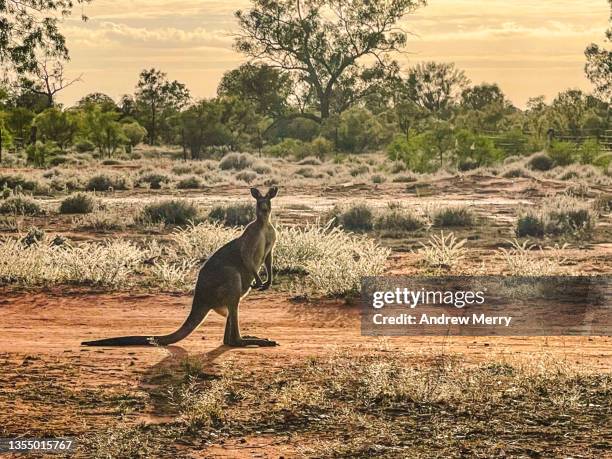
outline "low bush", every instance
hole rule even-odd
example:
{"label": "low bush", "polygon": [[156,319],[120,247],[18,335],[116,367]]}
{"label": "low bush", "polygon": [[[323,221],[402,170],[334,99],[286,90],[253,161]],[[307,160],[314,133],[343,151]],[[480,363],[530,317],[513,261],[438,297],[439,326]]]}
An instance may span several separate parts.
{"label": "low bush", "polygon": [[418,178],[415,174],[408,172],[409,173],[400,174],[393,177],[392,181],[395,183],[410,183],[415,182],[419,179]]}
{"label": "low bush", "polygon": [[248,184],[252,183],[253,181],[257,179],[258,176],[256,172],[244,170],[235,174],[235,178]]}
{"label": "low bush", "polygon": [[6,214],[21,215],[34,216],[41,213],[41,207],[35,200],[27,196],[19,195],[14,195],[0,202],[0,214]]}
{"label": "low bush", "polygon": [[252,170],[261,175],[269,174],[272,172],[272,168],[266,164],[262,162],[258,162],[253,165]]}
{"label": "low bush", "polygon": [[142,212],[142,220],[155,223],[162,223],[179,225],[183,225],[196,220],[198,213],[197,209],[194,205],[187,201],[179,200],[167,200],[145,206]]}
{"label": "low bush", "polygon": [[426,226],[425,220],[412,211],[407,209],[399,208],[390,208],[390,209],[382,213],[376,218],[375,225],[375,229],[392,234],[400,234],[404,232],[409,232],[419,230]]}
{"label": "low bush", "polygon": [[308,156],[301,160],[297,163],[298,165],[307,166],[318,166],[322,164],[321,160],[315,157],[311,156]]}
{"label": "low bush", "polygon": [[175,187],[178,189],[198,189],[202,187],[203,185],[202,181],[197,177],[195,176],[190,176],[179,180]]}
{"label": "low bush", "polygon": [[231,169],[239,171],[244,169],[249,168],[255,163],[255,158],[251,155],[247,153],[229,153],[220,160],[219,165],[220,169],[225,170],[229,170]]}
{"label": "low bush", "polygon": [[545,225],[544,221],[540,217],[533,214],[526,214],[518,217],[515,233],[517,237],[543,237],[545,233]]}
{"label": "low bush", "polygon": [[238,203],[227,205],[213,207],[208,216],[208,219],[213,222],[218,222],[230,227],[239,226],[244,226],[246,225],[255,219],[255,210],[254,205],[244,202],[246,203]]}
{"label": "low bush", "polygon": [[161,173],[157,172],[143,173],[137,180],[137,185],[141,186],[144,184],[148,184],[151,189],[161,189],[163,185],[170,183],[171,179],[168,175]]}
{"label": "low bush", "polygon": [[38,182],[34,180],[28,179],[20,175],[0,175],[0,188],[8,188],[14,190],[15,188],[19,188],[24,191],[28,191],[35,192],[38,187]]}
{"label": "low bush", "polygon": [[92,152],[96,149],[95,144],[88,140],[81,140],[75,144],[75,149],[76,147],[77,152],[81,153]]}
{"label": "low bush", "polygon": [[478,168],[480,164],[479,163],[479,162],[473,159],[468,157],[469,158],[464,158],[459,161],[457,165],[457,169],[462,172],[473,170]]}
{"label": "low bush", "polygon": [[534,236],[539,237],[546,235],[576,235],[591,231],[595,226],[597,219],[597,213],[587,202],[571,196],[559,195],[545,200],[536,208],[530,208],[524,209],[520,212],[515,232],[518,237]]}
{"label": "low bush", "polygon": [[433,225],[437,227],[459,227],[472,226],[475,222],[476,218],[474,212],[466,206],[453,206],[449,207],[443,207],[434,210],[431,217]]}
{"label": "low bush", "polygon": [[351,168],[349,172],[351,176],[356,177],[370,172],[370,170],[369,166],[365,164],[361,164],[361,165]]}
{"label": "low bush", "polygon": [[122,163],[122,161],[113,159],[106,159],[101,162],[102,165],[108,166],[121,165]]}
{"label": "low bush", "polygon": [[105,174],[99,174],[91,177],[86,184],[86,191],[98,191],[121,190],[127,190],[131,188],[132,184],[129,178],[120,174],[113,175]]}
{"label": "low bush", "polygon": [[554,166],[554,162],[548,154],[544,153],[537,153],[531,156],[530,156],[526,163],[527,167],[533,170],[540,171],[546,171],[550,170]]}
{"label": "low bush", "polygon": [[64,199],[60,204],[59,211],[62,214],[85,214],[93,212],[97,206],[96,205],[96,201],[94,197],[85,193],[77,193]]}
{"label": "low bush", "polygon": [[549,156],[556,166],[566,166],[575,162],[578,156],[578,152],[577,145],[572,142],[554,141],[550,146],[548,153]]}
{"label": "low bush", "polygon": [[516,166],[511,166],[504,169],[501,174],[503,178],[532,178],[533,176],[531,172],[524,167],[518,165]]}
{"label": "low bush", "polygon": [[364,203],[350,205],[344,208],[336,206],[332,210],[329,216],[336,219],[336,224],[340,225],[345,229],[351,231],[364,232],[372,230],[374,225],[374,214],[371,208]]}
{"label": "low bush", "polygon": [[371,179],[374,184],[381,184],[385,182],[386,181],[386,177],[384,175],[380,174],[375,174],[371,176]]}

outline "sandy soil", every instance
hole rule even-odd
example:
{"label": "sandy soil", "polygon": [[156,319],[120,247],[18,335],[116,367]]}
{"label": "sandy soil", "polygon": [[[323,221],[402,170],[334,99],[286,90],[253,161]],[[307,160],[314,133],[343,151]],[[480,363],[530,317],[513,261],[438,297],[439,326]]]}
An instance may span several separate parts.
{"label": "sandy soil", "polygon": [[[488,358],[521,354],[528,357],[541,353],[548,353],[597,371],[608,372],[612,369],[612,339],[604,337],[571,337],[439,338],[423,337],[373,338],[360,336],[358,309],[336,301],[293,304],[285,294],[253,292],[243,303],[241,309],[242,332],[277,340],[281,345],[274,348],[232,349],[222,345],[223,318],[213,313],[197,331],[178,345],[167,348],[82,348],[80,340],[128,334],[169,332],[181,324],[190,307],[190,297],[182,295],[115,294],[59,289],[29,294],[7,292],[0,298],[0,363],[3,367],[0,378],[0,434],[27,435],[86,430],[103,423],[112,413],[97,405],[91,395],[100,389],[117,391],[146,383],[160,368],[169,367],[188,356],[203,361],[205,370],[214,372],[218,365],[229,359],[238,361],[247,368],[281,368],[311,356],[322,356],[339,351],[358,353],[374,349],[399,350],[420,359],[432,358],[443,353],[459,354],[468,363]],[[214,445],[203,452],[201,457],[291,457],[290,446],[271,444],[273,438],[263,435],[229,443]],[[68,387],[89,403],[57,403],[65,394],[53,397],[54,390],[64,390]],[[149,413],[142,420],[156,423],[156,413]],[[19,391],[21,386],[31,386],[29,392]]]}

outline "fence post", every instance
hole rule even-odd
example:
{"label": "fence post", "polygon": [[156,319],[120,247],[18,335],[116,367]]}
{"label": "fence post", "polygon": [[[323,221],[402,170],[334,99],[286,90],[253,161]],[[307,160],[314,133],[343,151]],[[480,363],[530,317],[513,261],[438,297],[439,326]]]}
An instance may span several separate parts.
{"label": "fence post", "polygon": [[555,132],[553,128],[549,128],[547,132],[547,146],[546,144],[547,149],[550,148],[551,145],[554,138]]}

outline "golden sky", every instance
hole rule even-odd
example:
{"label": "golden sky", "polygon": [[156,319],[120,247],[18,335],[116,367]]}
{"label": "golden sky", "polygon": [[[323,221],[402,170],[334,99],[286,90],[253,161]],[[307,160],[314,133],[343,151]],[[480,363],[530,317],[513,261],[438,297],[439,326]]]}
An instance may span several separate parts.
{"label": "golden sky", "polygon": [[[411,32],[405,54],[397,57],[404,68],[422,60],[455,62],[474,83],[497,82],[515,104],[522,107],[530,96],[545,95],[549,101],[561,90],[574,87],[590,90],[591,86],[584,76],[584,49],[590,41],[601,43],[608,23],[609,7],[607,0],[429,0],[429,5],[406,17],[403,27]],[[72,58],[67,67],[68,77],[83,74],[83,81],[65,90],[58,99],[69,105],[88,92],[101,91],[115,98],[133,92],[140,70],[153,66],[167,72],[169,77],[186,83],[196,99],[214,96],[218,82],[224,72],[239,65],[245,59],[233,51],[231,33],[237,29],[233,13],[238,8],[248,8],[249,0],[95,0],[82,11],[90,18],[86,23],[78,20],[80,10],[63,24]]]}

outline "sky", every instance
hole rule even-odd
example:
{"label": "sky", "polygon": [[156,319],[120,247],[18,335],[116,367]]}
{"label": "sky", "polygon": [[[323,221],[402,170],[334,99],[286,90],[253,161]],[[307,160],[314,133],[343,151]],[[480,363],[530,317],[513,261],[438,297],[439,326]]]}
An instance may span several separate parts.
{"label": "sky", "polygon": [[[396,57],[404,69],[421,61],[430,60],[452,62],[465,71],[472,83],[497,82],[514,104],[522,108],[530,96],[545,95],[549,101],[560,91],[569,88],[593,89],[584,75],[584,50],[590,42],[602,43],[608,23],[609,3],[605,0],[429,0],[428,5],[405,17],[401,26],[410,32],[405,52]],[[167,73],[169,78],[186,83],[195,99],[213,97],[218,83],[224,72],[240,65],[246,59],[232,49],[232,34],[238,29],[234,14],[237,9],[248,9],[249,0],[94,0],[91,4],[79,8],[62,25],[71,54],[71,60],[65,69],[68,77],[82,76],[82,81],[68,88],[59,95],[58,101],[70,105],[89,92],[103,92],[116,99],[126,93],[133,93],[140,70],[155,67]],[[86,23],[79,19],[82,12],[90,19]]]}

